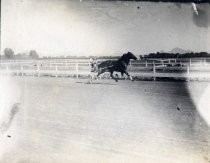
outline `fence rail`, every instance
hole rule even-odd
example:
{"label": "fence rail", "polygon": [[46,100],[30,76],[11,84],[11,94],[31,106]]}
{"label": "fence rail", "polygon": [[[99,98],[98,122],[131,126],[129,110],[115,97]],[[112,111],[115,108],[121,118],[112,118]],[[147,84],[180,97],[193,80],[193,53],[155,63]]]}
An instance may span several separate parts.
{"label": "fence rail", "polygon": [[[178,77],[201,78],[210,78],[210,59],[208,58],[206,59],[190,59],[186,60],[176,59],[161,59],[143,60],[131,61],[129,67],[128,65],[128,70],[131,74],[135,76],[150,77]],[[82,59],[78,60],[74,59],[60,59],[58,60],[1,60],[0,65],[0,73],[3,75],[13,74],[14,75],[27,75],[40,76],[44,75],[61,76],[74,76],[78,78],[81,76],[88,76],[90,72],[90,64],[88,59]],[[100,60],[97,62],[101,62],[104,60]]]}

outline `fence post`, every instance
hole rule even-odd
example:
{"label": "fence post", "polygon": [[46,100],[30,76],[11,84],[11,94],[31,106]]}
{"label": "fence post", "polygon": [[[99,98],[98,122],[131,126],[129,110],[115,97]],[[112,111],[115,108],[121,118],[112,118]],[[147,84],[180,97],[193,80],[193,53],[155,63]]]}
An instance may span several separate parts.
{"label": "fence post", "polygon": [[187,73],[189,76],[190,72],[190,65],[187,65]]}
{"label": "fence post", "polygon": [[78,73],[78,61],[76,61],[75,67],[76,65],[75,69],[76,67],[76,78],[78,79],[79,74]]}
{"label": "fence post", "polygon": [[188,63],[187,68],[187,81],[190,81],[190,65]]}
{"label": "fence post", "polygon": [[192,64],[191,58],[189,63],[191,64],[189,66],[193,65]]}
{"label": "fence post", "polygon": [[153,73],[156,73],[156,70],[154,62],[153,63]]}
{"label": "fence post", "polygon": [[203,66],[206,67],[206,59],[203,59]]}
{"label": "fence post", "polygon": [[37,65],[37,68],[38,74],[37,74],[39,78],[40,76],[40,67],[41,66]]}
{"label": "fence post", "polygon": [[21,66],[21,76],[23,76],[23,66]]}
{"label": "fence post", "polygon": [[156,81],[156,70],[154,60],[153,63],[153,80]]}
{"label": "fence post", "polygon": [[57,65],[55,66],[56,70],[56,77],[58,77],[58,66]]}
{"label": "fence post", "polygon": [[148,64],[146,59],[146,67],[148,67]]}
{"label": "fence post", "polygon": [[161,62],[162,66],[164,66],[164,61],[162,59]]}

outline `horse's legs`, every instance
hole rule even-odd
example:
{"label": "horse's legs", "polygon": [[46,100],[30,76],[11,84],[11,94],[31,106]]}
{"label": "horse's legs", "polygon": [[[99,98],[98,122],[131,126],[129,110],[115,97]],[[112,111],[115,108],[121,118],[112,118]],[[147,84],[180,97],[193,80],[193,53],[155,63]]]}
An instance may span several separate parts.
{"label": "horse's legs", "polygon": [[115,74],[116,78],[120,79],[118,78],[120,78],[118,74]]}
{"label": "horse's legs", "polygon": [[110,71],[110,75],[112,78],[113,79],[117,82],[118,82],[118,79],[113,76],[113,71]]}
{"label": "horse's legs", "polygon": [[130,74],[125,70],[124,73],[129,77],[131,81],[135,81],[134,80]]}
{"label": "horse's legs", "polygon": [[92,84],[93,82],[94,77],[92,73],[90,73],[89,78],[90,76],[88,83],[88,84]]}
{"label": "horse's legs", "polygon": [[121,74],[121,78],[126,79],[125,75],[124,77],[124,72],[122,70]]}
{"label": "horse's legs", "polygon": [[107,71],[105,67],[104,69],[99,69],[97,76],[97,78],[102,74]]}
{"label": "horse's legs", "polygon": [[121,77],[123,77],[124,76],[124,72],[121,72]]}

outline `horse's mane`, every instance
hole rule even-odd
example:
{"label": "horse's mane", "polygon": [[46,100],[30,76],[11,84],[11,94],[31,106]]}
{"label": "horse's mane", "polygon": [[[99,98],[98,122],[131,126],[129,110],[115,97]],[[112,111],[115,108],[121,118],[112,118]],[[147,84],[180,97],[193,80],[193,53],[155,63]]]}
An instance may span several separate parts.
{"label": "horse's mane", "polygon": [[126,63],[127,64],[129,64],[130,58],[128,56],[129,52],[124,54],[119,58],[120,59],[117,61],[122,61]]}

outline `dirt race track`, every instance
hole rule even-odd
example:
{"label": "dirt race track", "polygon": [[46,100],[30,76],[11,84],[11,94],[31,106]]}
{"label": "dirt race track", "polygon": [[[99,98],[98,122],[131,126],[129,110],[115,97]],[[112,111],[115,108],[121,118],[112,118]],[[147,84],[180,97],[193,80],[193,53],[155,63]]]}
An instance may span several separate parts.
{"label": "dirt race track", "polygon": [[20,106],[8,129],[0,135],[0,163],[158,163],[210,163],[210,129],[197,110],[196,103],[209,83],[205,82],[173,82],[137,81],[133,82],[125,80],[117,83],[111,80],[102,80],[98,81],[94,84],[86,84],[86,79],[43,78],[17,77],[13,78],[20,92]]}

